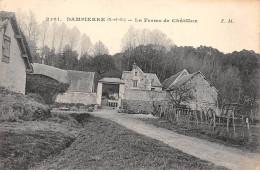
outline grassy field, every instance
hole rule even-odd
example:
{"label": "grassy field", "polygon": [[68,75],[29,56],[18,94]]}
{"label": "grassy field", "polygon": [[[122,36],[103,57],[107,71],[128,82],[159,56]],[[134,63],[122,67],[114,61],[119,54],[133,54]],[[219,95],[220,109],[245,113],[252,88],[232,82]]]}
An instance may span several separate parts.
{"label": "grassy field", "polygon": [[0,169],[29,169],[35,165],[35,164],[40,162],[47,158],[48,156],[57,154],[69,146],[76,138],[79,134],[82,127],[81,125],[71,118],[65,118],[53,117],[45,121],[34,121],[12,122],[5,121],[0,122]]}
{"label": "grassy field", "polygon": [[246,140],[242,140],[240,137],[234,138],[226,137],[223,135],[217,135],[217,132],[215,132],[208,130],[208,131],[201,129],[195,128],[191,128],[193,127],[182,124],[178,124],[175,122],[170,122],[166,120],[160,119],[139,119],[144,122],[151,124],[157,127],[163,128],[185,135],[195,137],[222,144],[227,146],[234,147],[244,150],[252,152],[259,153],[260,152],[259,141],[254,140],[250,142]]}
{"label": "grassy field", "polygon": [[53,155],[46,160],[38,164],[34,169],[132,169],[207,169],[226,169],[197,158],[170,147],[167,145],[161,142],[133,132],[115,123],[108,120],[95,117],[85,113],[84,117],[79,117],[80,120],[84,127],[84,129],[74,142],[66,149],[57,155]]}

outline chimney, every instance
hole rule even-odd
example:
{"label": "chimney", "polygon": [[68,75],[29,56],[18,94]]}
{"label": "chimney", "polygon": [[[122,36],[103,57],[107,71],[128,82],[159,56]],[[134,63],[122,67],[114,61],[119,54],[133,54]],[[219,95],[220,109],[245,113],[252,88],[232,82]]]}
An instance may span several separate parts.
{"label": "chimney", "polygon": [[135,60],[132,67],[132,70],[136,69],[137,65],[136,66]]}

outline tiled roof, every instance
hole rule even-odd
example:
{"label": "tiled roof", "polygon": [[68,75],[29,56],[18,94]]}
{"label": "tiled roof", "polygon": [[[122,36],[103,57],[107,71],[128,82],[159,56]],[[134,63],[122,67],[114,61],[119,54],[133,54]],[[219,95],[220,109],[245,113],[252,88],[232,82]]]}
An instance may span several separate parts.
{"label": "tiled roof", "polygon": [[9,12],[1,11],[0,14],[0,21],[9,20],[10,20],[11,25],[16,36],[17,36],[16,39],[20,49],[22,56],[23,59],[27,69],[28,69],[31,73],[33,69],[31,64],[32,62],[32,55],[31,55],[29,47],[25,37],[23,33],[21,32],[19,27],[18,26],[16,18],[14,13],[13,12]]}
{"label": "tiled roof", "polygon": [[170,86],[176,79],[181,73],[183,71],[181,71],[176,74],[166,79],[162,82],[163,88],[169,88]]}
{"label": "tiled roof", "polygon": [[55,67],[42,64],[36,63],[35,64],[34,62],[33,67],[34,70],[32,74],[38,74],[47,76],[56,80],[62,83],[70,83],[70,78],[69,80],[68,72],[64,70],[58,69],[60,68],[55,68]]}
{"label": "tiled roof", "polygon": [[181,86],[193,77],[199,73],[201,72],[194,72],[196,73],[189,74],[183,77],[175,83],[172,87],[180,87]]}
{"label": "tiled roof", "polygon": [[172,84],[171,88],[177,88],[181,86],[191,79],[195,76],[197,75],[201,75],[206,82],[208,82],[211,87],[213,87],[218,93],[218,91],[205,77],[199,70],[198,72],[197,72],[190,74],[187,75],[183,77],[179,80],[173,85]]}
{"label": "tiled roof", "polygon": [[71,83],[67,91],[68,92],[93,92],[94,88],[94,82],[95,72],[87,72],[79,71],[67,70]]}
{"label": "tiled roof", "polygon": [[[155,87],[162,87],[162,85],[159,80],[156,74],[152,73],[144,73],[147,78],[151,81],[151,85]],[[132,71],[123,71],[122,78],[123,80],[127,74],[131,72]]]}
{"label": "tiled roof", "polygon": [[149,79],[151,81],[151,85],[157,87],[162,87],[162,85],[159,80],[156,74],[152,73],[145,73],[145,74]]}
{"label": "tiled roof", "polygon": [[100,82],[109,83],[113,83],[124,84],[124,81],[119,78],[102,78],[102,79],[98,81]]}

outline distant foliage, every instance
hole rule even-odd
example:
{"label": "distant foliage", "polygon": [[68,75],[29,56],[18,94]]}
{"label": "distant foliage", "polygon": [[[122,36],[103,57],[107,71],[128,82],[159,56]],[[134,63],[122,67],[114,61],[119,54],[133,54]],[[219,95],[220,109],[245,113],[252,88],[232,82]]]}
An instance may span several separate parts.
{"label": "distant foliage", "polygon": [[225,54],[213,48],[202,46],[197,48],[189,47],[180,47],[174,46],[168,52],[163,46],[149,45],[145,46],[141,45],[133,49],[129,49],[121,53],[119,53],[113,56],[117,67],[121,71],[126,70],[130,70],[133,62],[135,61],[140,68],[145,72],[156,73],[160,80],[160,82],[186,68],[191,73],[198,71],[200,71],[205,75],[207,80],[219,90],[219,105],[221,106],[222,102],[239,102],[243,103],[246,98],[250,100],[249,104],[254,105],[259,98],[259,94],[258,90],[259,86],[259,65],[260,55],[253,52],[254,51],[243,50],[239,52],[234,52],[229,54]]}
{"label": "distant foliage", "polygon": [[159,30],[137,29],[131,26],[122,38],[122,51],[110,57],[108,48],[100,41],[93,44],[87,34],[81,33],[77,27],[69,28],[65,23],[57,24],[56,22],[50,23],[46,22],[38,23],[35,14],[31,11],[27,13],[20,11],[16,14],[19,25],[26,37],[33,57],[33,62],[42,63],[67,70],[71,70],[90,71],[97,72],[99,78],[106,77],[120,77],[123,70],[131,70],[132,64],[135,61],[140,68],[145,72],[150,73],[156,73],[161,82],[165,79],[186,68],[191,73],[200,71],[206,76],[207,80],[219,90],[219,106],[224,102],[244,102],[244,100],[249,100],[248,104],[255,105],[259,97],[259,63],[260,55],[248,50],[236,51],[231,53],[225,54],[211,47],[201,46],[197,48],[189,46],[182,47],[177,47],[167,35]]}

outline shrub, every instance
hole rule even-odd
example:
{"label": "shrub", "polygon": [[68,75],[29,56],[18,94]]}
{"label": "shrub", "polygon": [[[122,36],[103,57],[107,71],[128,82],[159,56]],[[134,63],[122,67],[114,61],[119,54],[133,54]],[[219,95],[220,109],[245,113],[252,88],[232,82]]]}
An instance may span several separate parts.
{"label": "shrub", "polygon": [[42,97],[45,101],[48,104],[52,104],[55,100],[55,96],[57,96],[57,94],[65,92],[68,89],[69,85],[70,84],[62,83],[61,83],[49,77],[41,75],[37,75],[36,74],[32,75],[27,75],[26,88],[26,92],[32,93],[36,93],[42,96]]}
{"label": "shrub", "polygon": [[36,99],[34,100],[40,103],[45,104],[45,102],[43,98],[38,94],[34,93],[27,93],[29,94],[25,94],[28,96],[34,99]]}
{"label": "shrub", "polygon": [[0,97],[0,120],[18,121],[19,120],[31,121],[36,120],[44,120],[51,116],[49,107],[46,105],[38,102],[33,98],[32,97],[16,93],[7,91],[5,89],[1,88]]}

